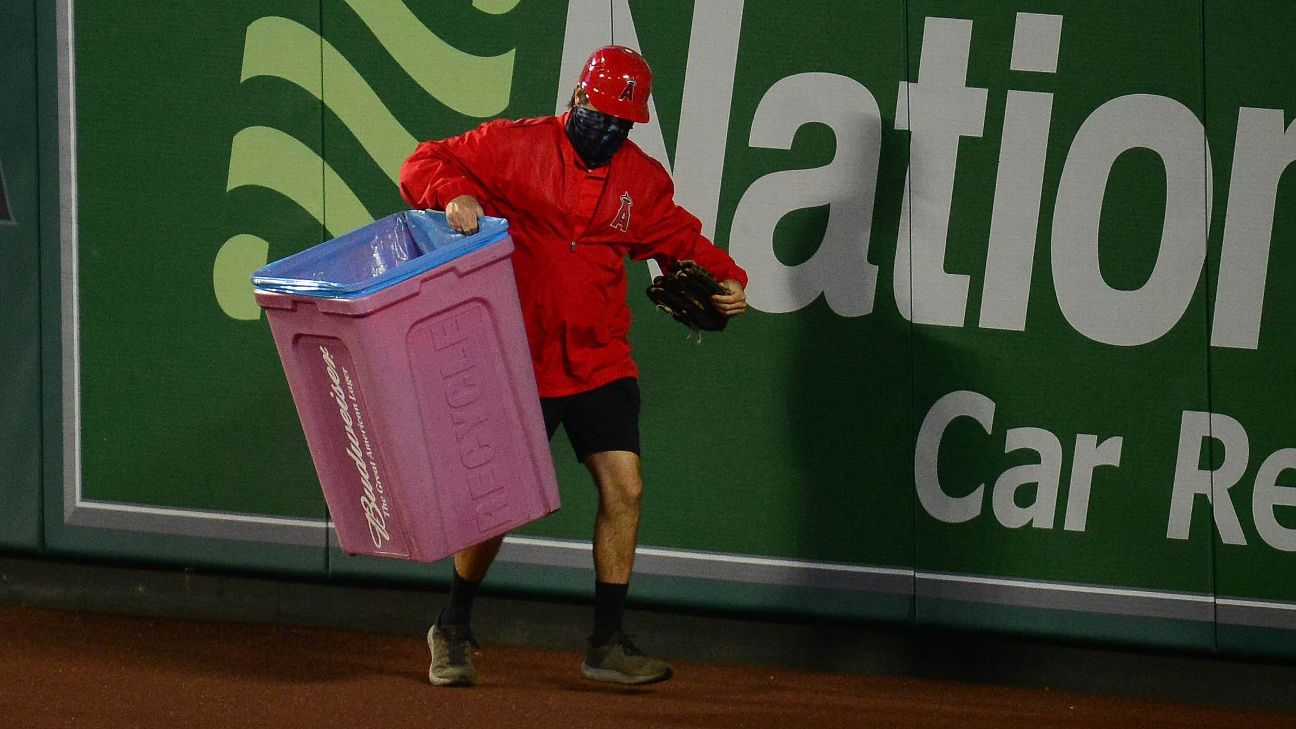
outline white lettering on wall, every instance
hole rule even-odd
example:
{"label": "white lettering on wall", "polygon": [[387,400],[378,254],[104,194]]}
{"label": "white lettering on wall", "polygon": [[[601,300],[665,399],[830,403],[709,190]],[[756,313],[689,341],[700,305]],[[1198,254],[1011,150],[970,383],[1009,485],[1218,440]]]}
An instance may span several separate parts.
{"label": "white lettering on wall", "polygon": [[915,323],[958,327],[964,325],[970,276],[945,272],[944,266],[959,145],[961,138],[982,136],[988,90],[966,86],[973,21],[943,18],[926,18],[916,83],[900,82],[896,118],[897,129],[910,129],[910,167],[906,176],[893,278],[894,297],[901,314]]}
{"label": "white lettering on wall", "polygon": [[[1181,319],[1196,289],[1206,257],[1206,234],[1209,224],[1205,203],[1209,196],[1210,164],[1203,126],[1190,109],[1168,98],[1148,95],[1128,95],[1107,102],[1092,113],[1078,131],[1070,149],[1059,184],[1052,231],[1052,269],[1058,303],[1065,318],[1080,333],[1097,342],[1126,346],[1146,344],[1163,336]],[[1100,222],[1108,179],[1115,160],[1126,151],[1142,148],[1151,150],[1161,157],[1165,167],[1166,199],[1162,234],[1156,264],[1147,282],[1132,292],[1113,288],[1104,281],[1099,264],[1101,232]]]}
{"label": "white lettering on wall", "polygon": [[1258,346],[1279,182],[1285,172],[1296,159],[1296,122],[1284,129],[1284,111],[1275,109],[1244,108],[1239,109],[1237,131],[1222,248],[1211,341],[1214,346],[1254,349]]}
{"label": "white lettering on wall", "polygon": [[[729,252],[749,272],[748,302],[764,311],[774,313],[800,310],[823,293],[829,307],[840,316],[851,317],[872,313],[878,268],[868,258],[881,138],[881,115],[875,99],[863,85],[842,75],[817,73],[795,75],[778,81],[762,98],[753,120],[750,145],[761,148],[790,149],[797,130],[806,123],[821,122],[833,129],[838,149],[832,163],[815,169],[777,171],[759,179],[748,188],[735,211]],[[795,266],[784,265],[775,255],[774,234],[778,221],[791,211],[828,204],[828,220],[824,237],[813,257]]]}

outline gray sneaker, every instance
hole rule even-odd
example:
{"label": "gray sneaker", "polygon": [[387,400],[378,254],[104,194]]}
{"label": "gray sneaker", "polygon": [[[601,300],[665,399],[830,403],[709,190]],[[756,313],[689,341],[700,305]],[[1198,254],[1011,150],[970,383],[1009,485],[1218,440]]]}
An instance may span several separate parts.
{"label": "gray sneaker", "polygon": [[431,652],[431,662],[428,673],[430,682],[438,686],[471,686],[477,682],[477,673],[473,665],[473,654],[478,645],[474,638],[469,626],[434,626],[429,630],[427,638]]}
{"label": "gray sneaker", "polygon": [[648,656],[635,646],[626,634],[618,632],[605,644],[599,646],[589,645],[581,671],[584,677],[591,680],[634,685],[664,681],[672,676],[672,669],[668,664]]}

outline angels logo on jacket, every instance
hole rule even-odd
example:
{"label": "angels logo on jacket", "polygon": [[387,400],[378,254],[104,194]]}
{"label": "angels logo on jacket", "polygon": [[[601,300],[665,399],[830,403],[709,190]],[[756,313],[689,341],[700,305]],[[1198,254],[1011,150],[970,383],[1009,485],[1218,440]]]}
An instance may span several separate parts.
{"label": "angels logo on jacket", "polygon": [[630,211],[633,201],[626,190],[620,197],[620,207],[613,220],[611,221],[610,226],[628,234],[630,216]]}

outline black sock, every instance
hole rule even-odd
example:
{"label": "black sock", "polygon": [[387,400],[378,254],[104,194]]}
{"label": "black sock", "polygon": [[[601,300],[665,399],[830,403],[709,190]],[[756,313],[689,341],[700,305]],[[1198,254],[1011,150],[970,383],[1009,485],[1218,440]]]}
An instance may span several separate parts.
{"label": "black sock", "polygon": [[481,581],[470,581],[463,578],[454,569],[448,603],[441,612],[437,620],[437,626],[467,626],[470,622],[472,605]]}
{"label": "black sock", "polygon": [[593,635],[591,639],[594,645],[603,645],[616,633],[622,630],[624,610],[628,589],[628,584],[618,584],[595,581],[595,623]]}

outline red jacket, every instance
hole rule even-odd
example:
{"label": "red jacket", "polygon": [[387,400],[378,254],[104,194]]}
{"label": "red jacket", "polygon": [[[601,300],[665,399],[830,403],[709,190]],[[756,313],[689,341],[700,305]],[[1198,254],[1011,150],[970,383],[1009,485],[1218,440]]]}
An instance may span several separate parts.
{"label": "red jacket", "polygon": [[512,259],[540,395],[555,398],[586,391],[620,378],[638,376],[627,337],[630,324],[624,257],[640,260],[655,258],[664,269],[681,259],[694,259],[721,280],[733,278],[746,285],[748,275],[700,233],[701,221],[673,202],[673,184],[662,166],[628,140],[606,167],[591,171],[584,169],[564,132],[565,115],[512,121],[495,119],[457,137],[421,143],[401,169],[400,185],[403,198],[414,208],[443,209],[448,202],[464,193],[475,196],[487,214],[508,219],[515,247]]}

